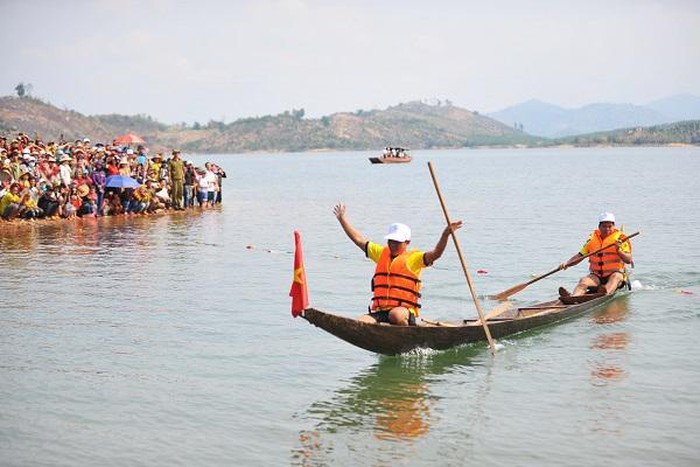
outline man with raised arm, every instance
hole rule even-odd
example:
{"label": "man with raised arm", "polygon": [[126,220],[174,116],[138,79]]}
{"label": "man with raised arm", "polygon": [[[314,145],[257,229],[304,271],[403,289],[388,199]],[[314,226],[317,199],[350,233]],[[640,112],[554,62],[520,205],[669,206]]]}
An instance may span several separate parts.
{"label": "man with raised arm", "polygon": [[419,315],[422,282],[420,276],[423,268],[430,266],[441,257],[446,247],[449,235],[463,225],[461,220],[454,222],[444,229],[434,249],[430,251],[409,250],[408,246],[411,240],[411,230],[406,224],[394,223],[389,226],[388,234],[384,237],[387,241],[387,245],[383,246],[367,240],[364,235],[352,226],[346,217],[346,206],[340,202],[332,210],[343,229],[352,242],[362,250],[368,258],[376,263],[372,284],[373,297],[369,312],[359,317],[359,321],[370,323],[388,323],[396,325],[416,325],[416,319]]}

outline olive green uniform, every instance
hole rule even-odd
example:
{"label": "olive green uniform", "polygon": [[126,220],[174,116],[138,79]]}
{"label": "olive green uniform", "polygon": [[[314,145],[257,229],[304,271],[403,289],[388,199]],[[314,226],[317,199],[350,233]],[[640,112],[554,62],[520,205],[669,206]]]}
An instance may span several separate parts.
{"label": "olive green uniform", "polygon": [[171,183],[171,196],[173,207],[179,209],[183,208],[184,175],[185,167],[182,159],[173,157],[169,162],[168,167],[169,175]]}

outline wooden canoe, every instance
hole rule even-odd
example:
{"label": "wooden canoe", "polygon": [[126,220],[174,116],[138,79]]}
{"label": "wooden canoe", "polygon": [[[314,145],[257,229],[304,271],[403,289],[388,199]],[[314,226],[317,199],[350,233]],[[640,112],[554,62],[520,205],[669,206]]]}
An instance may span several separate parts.
{"label": "wooden canoe", "polygon": [[401,157],[387,157],[383,156],[377,157],[370,157],[369,159],[372,164],[384,164],[403,163],[407,163],[412,161],[412,157],[409,155]]}
{"label": "wooden canoe", "polygon": [[[421,348],[442,350],[457,346],[486,340],[485,332],[479,320],[469,320],[422,323],[417,326],[395,326],[387,324],[364,323],[352,318],[308,308],[304,312],[302,316],[310,323],[358,347],[384,355],[397,355]],[[627,293],[621,290],[612,295],[594,294],[568,298],[554,300],[529,306],[507,308],[487,320],[490,333],[495,339],[576,317]]]}

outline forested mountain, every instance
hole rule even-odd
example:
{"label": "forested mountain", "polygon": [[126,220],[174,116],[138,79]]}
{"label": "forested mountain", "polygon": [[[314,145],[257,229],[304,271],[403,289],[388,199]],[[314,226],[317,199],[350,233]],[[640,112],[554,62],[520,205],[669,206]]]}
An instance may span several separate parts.
{"label": "forested mountain", "polygon": [[180,148],[184,151],[208,153],[233,153],[255,151],[302,151],[326,149],[337,150],[379,150],[386,146],[400,146],[414,149],[463,147],[489,145],[537,144],[538,139],[477,113],[440,102],[431,105],[419,102],[400,104],[383,110],[359,111],[352,113],[337,113],[317,119],[305,118],[304,109],[287,111],[277,115],[240,119],[231,123],[211,121],[205,125],[164,125],[147,116],[102,115],[86,116],[72,110],[62,110],[34,98],[2,97],[0,101],[0,131],[7,133],[22,131],[31,135],[38,134],[45,140],[63,138],[69,140],[89,136],[94,141],[110,142],[117,135],[130,131],[142,136],[152,148]]}
{"label": "forested mountain", "polygon": [[645,127],[628,128],[607,132],[601,132],[564,138],[555,141],[559,144],[569,144],[582,147],[607,145],[618,146],[653,145],[668,145],[685,144],[700,145],[700,120],[690,120],[681,122]]}
{"label": "forested mountain", "polygon": [[[358,111],[351,113],[337,113],[317,119],[305,118],[304,109],[287,111],[276,115],[240,119],[231,123],[211,121],[204,125],[166,125],[146,116],[105,115],[87,116],[71,110],[63,110],[34,98],[1,97],[0,102],[0,134],[9,135],[21,131],[33,136],[38,135],[45,141],[63,139],[68,140],[89,137],[95,142],[109,143],[118,135],[131,132],[141,135],[152,150],[167,150],[178,147],[187,153],[297,152],[315,150],[380,150],[387,146],[399,146],[417,149],[499,146],[529,146],[544,147],[562,144],[583,146],[610,145],[700,144],[700,120],[650,126],[630,125],[623,129],[605,132],[594,132],[568,137],[550,139],[532,136],[520,130],[474,112],[453,106],[449,102],[429,104],[418,102],[403,103],[383,110]],[[556,106],[532,100],[529,105],[552,119],[559,118],[560,112]],[[666,103],[667,109],[674,104]]]}

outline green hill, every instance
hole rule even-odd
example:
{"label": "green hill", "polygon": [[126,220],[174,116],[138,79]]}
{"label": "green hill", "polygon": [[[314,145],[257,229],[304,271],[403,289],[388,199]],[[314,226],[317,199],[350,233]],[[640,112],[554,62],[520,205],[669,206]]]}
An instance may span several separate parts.
{"label": "green hill", "polygon": [[185,151],[207,153],[232,153],[257,151],[372,150],[395,145],[414,149],[449,148],[489,145],[531,145],[541,143],[541,139],[530,136],[482,115],[447,104],[430,105],[419,102],[402,104],[382,110],[360,111],[352,113],[337,113],[317,119],[304,118],[304,109],[288,111],[277,115],[240,119],[229,124],[213,121],[203,126],[164,125],[147,116],[102,115],[86,116],[74,111],[60,109],[34,98],[1,97],[0,102],[0,131],[7,133],[22,131],[31,135],[38,134],[45,140],[57,139],[62,135],[67,141],[88,136],[96,141],[110,142],[116,135],[131,132],[141,135],[153,150],[178,147]]}
{"label": "green hill", "polygon": [[65,140],[72,140],[80,138],[89,137],[96,141],[109,142],[118,135],[128,132],[132,132],[149,137],[153,137],[158,133],[167,129],[167,126],[153,121],[150,117],[140,115],[136,116],[129,116],[111,115],[88,117],[76,111],[61,109],[37,99],[32,98],[0,97],[0,133],[9,134],[21,131],[32,136],[38,135],[45,141],[61,139],[61,134]]}
{"label": "green hill", "polygon": [[277,115],[240,119],[231,123],[211,121],[205,125],[166,125],[144,115],[128,116],[115,114],[87,116],[75,111],[60,109],[35,98],[0,97],[0,133],[11,134],[21,131],[33,135],[37,134],[46,141],[62,137],[67,140],[89,137],[94,141],[110,142],[117,135],[132,132],[142,136],[153,151],[177,147],[187,152],[210,153],[274,152],[278,151],[293,152],[317,150],[378,150],[386,146],[401,146],[413,149],[452,148],[483,146],[534,146],[543,147],[563,144],[581,146],[606,145],[639,145],[700,144],[700,120],[595,133],[551,140],[529,135],[480,114],[445,103],[431,105],[420,102],[403,103],[386,109],[338,113],[316,119],[305,118],[303,109],[287,111]]}
{"label": "green hill", "polygon": [[592,146],[607,145],[622,146],[688,144],[695,145],[700,144],[700,119],[645,127],[627,128],[604,132],[600,132],[563,138],[553,141],[558,144],[569,144],[577,146]]}

